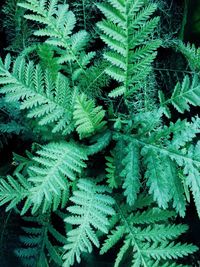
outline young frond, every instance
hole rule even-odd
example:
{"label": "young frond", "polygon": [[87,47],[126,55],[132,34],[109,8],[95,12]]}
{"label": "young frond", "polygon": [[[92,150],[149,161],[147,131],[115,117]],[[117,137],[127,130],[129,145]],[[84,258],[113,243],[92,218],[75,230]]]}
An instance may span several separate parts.
{"label": "young frond", "polygon": [[13,65],[12,72],[10,69],[11,59],[8,54],[4,63],[0,59],[0,84],[3,86],[0,90],[1,93],[6,94],[6,101],[9,103],[13,103],[18,101],[22,110],[28,110],[28,118],[36,118],[40,126],[48,126],[52,128],[52,132],[54,133],[69,134],[73,129],[71,99],[71,88],[70,90],[68,79],[59,73],[54,83],[52,77],[48,71],[44,72],[40,65],[34,66],[33,62],[29,61],[27,64],[22,57],[17,58]]}
{"label": "young frond", "polygon": [[170,117],[171,115],[168,105],[171,104],[179,111],[177,112],[183,113],[190,110],[190,108],[189,104],[195,106],[199,106],[200,100],[200,89],[199,80],[197,76],[194,76],[191,83],[189,76],[186,75],[181,85],[178,81],[175,87],[172,95],[170,99],[166,100],[164,95],[160,90],[159,94],[160,102],[166,116]]}
{"label": "young frond", "polygon": [[105,115],[105,111],[100,106],[96,107],[95,106],[95,101],[91,99],[87,99],[87,96],[83,93],[77,97],[75,104],[73,116],[75,121],[76,129],[79,134],[81,138],[90,136],[96,132],[101,131],[104,127],[106,123],[103,119]]}
{"label": "young frond", "polygon": [[92,252],[92,243],[99,248],[99,241],[95,230],[99,230],[104,233],[107,233],[109,224],[108,216],[111,216],[115,214],[115,212],[112,206],[114,202],[113,198],[107,195],[106,192],[109,192],[109,189],[103,186],[97,185],[90,180],[86,179],[80,179],[77,185],[79,190],[74,191],[73,195],[70,199],[75,205],[68,207],[68,211],[72,214],[66,218],[66,222],[70,224],[75,227],[68,234],[68,244],[64,246],[66,252],[63,258],[64,262],[63,267],[67,267],[73,265],[75,261],[80,262],[82,252]]}
{"label": "young frond", "polygon": [[156,5],[151,3],[151,4],[144,6],[144,0],[131,1],[127,0],[120,1],[116,0],[114,1],[108,1],[108,3],[97,4],[98,7],[106,17],[103,21],[98,23],[97,25],[102,32],[101,37],[108,47],[109,47],[110,51],[104,53],[105,59],[109,62],[110,66],[107,68],[106,73],[120,84],[116,89],[112,90],[109,94],[110,97],[116,97],[122,95],[128,96],[143,86],[141,85],[151,70],[151,65],[156,55],[156,50],[161,44],[160,40],[156,40],[148,37],[153,34],[155,29],[159,21],[157,17],[149,19],[156,9]]}

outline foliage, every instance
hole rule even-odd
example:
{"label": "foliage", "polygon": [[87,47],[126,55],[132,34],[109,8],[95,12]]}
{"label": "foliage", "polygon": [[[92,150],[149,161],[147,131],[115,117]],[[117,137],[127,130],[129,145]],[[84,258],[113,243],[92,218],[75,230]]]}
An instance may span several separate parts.
{"label": "foliage", "polygon": [[3,20],[3,26],[6,32],[7,41],[9,45],[6,49],[17,53],[21,52],[25,49],[30,46],[34,42],[36,42],[36,39],[32,38],[33,25],[28,24],[27,20],[23,17],[25,12],[22,8],[18,6],[18,5],[20,1],[18,0],[6,0],[6,2],[3,7],[2,12],[4,17]]}
{"label": "foliage", "polygon": [[[105,3],[97,5],[107,19],[97,24],[102,31],[101,38],[107,44],[111,51],[104,53],[104,57],[109,61],[110,65],[106,71],[112,78],[121,83],[119,87],[110,92],[109,96],[116,97],[123,94],[128,95],[141,88],[141,81],[147,77],[151,69],[151,63],[156,55],[155,51],[160,45],[160,40],[153,40],[147,41],[150,34],[152,34],[160,19],[158,18],[149,19],[156,8],[156,4],[151,4],[143,7],[144,1],[136,1],[132,2],[128,1],[119,2],[111,1],[107,4]],[[145,44],[143,44],[145,39]]]}
{"label": "foliage", "polygon": [[[9,48],[6,46],[0,58],[0,143],[9,154],[8,158],[1,161],[0,188],[0,206],[5,207],[5,211],[13,212],[23,226],[15,252],[20,261],[20,266],[51,267],[59,266],[68,267],[83,264],[83,266],[99,266],[97,252],[101,255],[111,250],[112,258],[107,261],[112,266],[157,267],[183,267],[185,260],[190,262],[190,255],[197,251],[198,247],[184,240],[188,237],[180,237],[188,231],[188,226],[182,222],[188,211],[192,207],[191,194],[200,218],[200,143],[198,139],[200,131],[200,119],[196,112],[200,102],[199,69],[199,48],[176,39],[170,7],[162,1],[144,0],[98,0],[94,1],[24,0],[7,0],[3,8],[5,19],[4,25],[7,35]],[[165,55],[170,49],[176,70],[168,68],[169,61]],[[183,40],[185,17],[184,13],[183,23],[180,34]],[[14,151],[12,160],[9,152],[12,146]],[[161,24],[165,21],[169,22],[166,27]],[[17,135],[19,144],[14,140]]]}

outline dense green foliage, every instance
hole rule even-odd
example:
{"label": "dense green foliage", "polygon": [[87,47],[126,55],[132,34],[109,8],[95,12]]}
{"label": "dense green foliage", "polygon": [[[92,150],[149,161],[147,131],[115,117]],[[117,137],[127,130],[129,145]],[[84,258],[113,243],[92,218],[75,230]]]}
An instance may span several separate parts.
{"label": "dense green foliage", "polygon": [[[19,258],[19,266],[49,267],[62,266],[101,266],[97,252],[105,262],[107,252],[112,257],[102,266],[163,267],[177,267],[192,266],[186,261],[199,248],[181,236],[188,231],[188,226],[181,221],[186,215],[193,199],[198,216],[200,217],[200,143],[198,139],[200,131],[200,120],[196,111],[200,104],[199,47],[183,41],[187,15],[184,5],[180,19],[169,22],[172,11],[165,1],[143,0],[98,0],[94,1],[80,0],[76,1],[52,0],[7,0],[3,6],[2,13],[5,19],[3,25],[8,40],[0,59],[0,142],[2,151],[6,151],[10,144],[16,137],[21,155],[13,152],[13,160],[7,159],[1,162],[0,193],[0,205],[21,220],[22,230],[18,236],[20,242],[12,252]],[[174,67],[169,69],[169,60],[165,56],[165,50],[172,54]],[[174,32],[174,24],[180,28]]]}

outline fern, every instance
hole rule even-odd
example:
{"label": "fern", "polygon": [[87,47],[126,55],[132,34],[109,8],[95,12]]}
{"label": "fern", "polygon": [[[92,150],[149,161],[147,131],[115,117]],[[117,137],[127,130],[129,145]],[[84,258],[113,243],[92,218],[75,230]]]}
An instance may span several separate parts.
{"label": "fern", "polygon": [[58,63],[69,62],[77,62],[77,71],[85,73],[85,67],[90,61],[84,58],[95,54],[86,53],[82,53],[89,40],[87,32],[82,30],[76,33],[72,34],[76,23],[76,19],[74,13],[68,10],[70,5],[65,4],[59,6],[58,1],[51,0],[47,2],[45,1],[34,0],[34,1],[27,0],[23,3],[20,3],[19,6],[24,8],[34,13],[35,14],[28,14],[24,16],[25,18],[45,25],[45,27],[35,31],[34,33],[36,36],[47,37],[46,43],[56,47],[64,48],[64,51],[61,51],[61,56]]}
{"label": "fern", "polygon": [[114,162],[115,164],[115,161],[113,153],[111,153],[111,156],[108,156],[104,159],[106,159],[106,169],[105,169],[107,173],[106,176],[108,185],[110,185],[108,186],[112,188],[116,188],[118,187],[118,183],[116,175],[116,168]]}
{"label": "fern", "polygon": [[[22,262],[27,266],[42,266],[49,267],[49,258],[55,262],[58,266],[62,266],[61,254],[62,250],[59,251],[59,247],[54,246],[50,240],[50,236],[54,238],[60,245],[64,245],[66,241],[66,237],[59,233],[52,224],[51,219],[51,213],[46,213],[48,214],[41,215],[34,217],[23,217],[24,221],[30,225],[29,227],[23,227],[24,235],[20,236],[20,241],[25,247],[17,249],[15,252],[18,257],[20,257]],[[36,225],[33,227],[31,227],[31,224]]]}
{"label": "fern", "polygon": [[11,203],[7,206],[6,211],[7,211],[17,206],[17,204],[27,197],[28,195],[28,191],[30,187],[29,183],[27,181],[22,175],[18,174],[16,176],[17,180],[10,176],[7,176],[7,182],[5,179],[1,179],[0,182],[0,204],[3,205],[6,203],[10,202]]}
{"label": "fern", "polygon": [[200,88],[198,78],[197,76],[194,76],[191,83],[189,76],[185,76],[183,81],[181,85],[178,81],[175,87],[172,95],[170,99],[166,100],[164,95],[160,90],[159,94],[161,105],[164,109],[165,114],[169,117],[171,116],[170,112],[167,105],[171,104],[179,111],[177,112],[183,113],[190,110],[190,106],[187,104],[190,104],[194,106],[199,106],[200,96]]}
{"label": "fern", "polygon": [[82,79],[79,80],[79,85],[78,83],[79,89],[80,91],[84,93],[88,96],[93,98],[100,97],[103,93],[104,88],[106,88],[110,83],[111,78],[107,75],[106,74],[106,70],[108,66],[107,62],[104,61],[106,60],[99,61],[98,59],[98,61],[94,63],[95,64],[91,66],[86,69],[85,71],[87,79],[85,79],[83,73],[82,75]]}
{"label": "fern", "polygon": [[52,132],[55,133],[59,132],[63,134],[69,133],[73,129],[72,120],[72,110],[70,107],[71,95],[68,79],[61,74],[58,75],[55,84],[48,70],[44,73],[40,65],[34,66],[33,62],[26,63],[24,59],[20,57],[15,61],[11,72],[10,70],[9,72],[11,61],[9,54],[5,60],[4,65],[1,59],[0,64],[0,84],[6,85],[1,88],[1,93],[6,93],[6,101],[10,103],[15,102],[20,100],[20,109],[29,109],[28,116],[30,118],[39,118],[39,125],[52,125]]}
{"label": "fern", "polygon": [[110,67],[105,72],[121,85],[109,93],[109,97],[116,97],[125,94],[126,96],[131,94],[142,87],[141,83],[148,75],[151,69],[151,64],[156,55],[156,50],[161,44],[160,40],[155,40],[147,41],[148,36],[152,34],[159,21],[158,17],[149,20],[150,17],[156,9],[156,4],[151,4],[144,6],[144,0],[139,0],[132,2],[126,0],[120,1],[114,1],[114,0],[107,3],[99,4],[97,5],[104,15],[105,15],[106,19],[99,23],[98,26],[102,32],[101,37],[103,41],[107,44],[111,51],[103,53],[105,58],[110,64]]}
{"label": "fern", "polygon": [[[181,235],[187,232],[188,226],[181,223],[193,204],[192,197],[200,218],[200,119],[196,114],[200,101],[199,78],[199,48],[176,40],[176,36],[182,17],[177,11],[181,12],[181,3],[166,4],[161,0],[97,0],[93,1],[83,0],[72,1],[48,0],[7,0],[2,4],[6,44],[1,44],[2,57],[9,48],[12,55],[8,54],[4,60],[0,56],[0,145],[5,142],[7,146],[3,148],[0,169],[0,206],[4,206],[9,215],[1,214],[3,224],[0,239],[3,259],[9,243],[10,228],[6,230],[11,211],[13,220],[17,227],[13,229],[19,237],[20,245],[16,239],[8,250],[10,254],[14,251],[19,260],[11,266],[55,267],[60,266],[67,267],[80,265],[90,267],[103,265],[145,267],[185,267],[181,263],[187,262],[187,266],[198,264],[197,254],[191,255],[197,251],[197,246],[190,244],[190,235],[181,239]],[[97,256],[98,250],[101,255],[110,251],[111,259]],[[20,224],[24,226],[21,233],[16,229]],[[6,261],[0,259],[3,265],[8,265]]]}
{"label": "fern", "polygon": [[101,249],[100,253],[103,254],[109,250],[122,239],[124,241],[116,258],[114,266],[121,266],[122,259],[127,256],[128,251],[132,251],[132,266],[165,266],[173,264],[173,262],[169,263],[168,259],[171,260],[177,259],[177,257],[184,257],[184,256],[194,252],[197,248],[194,246],[189,244],[185,244],[170,242],[179,236],[187,230],[187,226],[183,225],[174,225],[169,223],[168,220],[174,215],[173,212],[165,211],[155,208],[150,207],[144,211],[139,211],[135,213],[127,213],[127,209],[118,205],[117,206],[117,220],[121,221],[121,226],[118,226],[113,229],[104,243]]}
{"label": "fern", "polygon": [[66,251],[64,258],[64,267],[71,266],[75,263],[75,258],[79,263],[81,259],[80,256],[82,252],[92,252],[92,244],[99,248],[99,241],[97,235],[94,230],[95,229],[102,231],[103,233],[107,233],[108,231],[109,222],[107,217],[115,214],[114,210],[112,206],[114,202],[113,198],[103,193],[110,191],[104,186],[97,185],[90,180],[80,179],[77,185],[79,190],[74,192],[74,196],[69,199],[76,205],[68,207],[68,210],[72,215],[66,218],[66,222],[77,226],[68,233],[68,244],[63,247]]}
{"label": "fern", "polygon": [[188,43],[186,46],[183,42],[178,42],[176,43],[175,44],[175,48],[183,54],[187,60],[189,64],[191,69],[198,72],[200,68],[199,62],[200,58],[200,49],[195,47],[195,46],[193,43],[192,45]]}
{"label": "fern", "polygon": [[23,17],[25,12],[22,8],[18,6],[19,0],[6,0],[4,5],[2,9],[2,12],[4,16],[3,22],[3,26],[6,32],[7,41],[9,45],[6,49],[11,51],[18,52],[16,53],[22,52],[22,50],[26,48],[30,45],[36,40],[35,38],[31,38],[33,27],[27,23],[27,22]]}
{"label": "fern", "polygon": [[85,147],[86,151],[88,155],[93,155],[97,153],[102,151],[103,150],[110,144],[112,136],[111,131],[110,131],[107,129],[106,131],[98,134],[94,136],[90,140],[92,144],[90,144],[90,146]]}
{"label": "fern", "polygon": [[[128,142],[133,142],[140,146],[141,146],[141,152],[146,168],[146,173],[145,175],[149,189],[149,192],[154,195],[154,199],[156,200],[160,207],[167,208],[170,201],[173,200],[173,204],[177,211],[184,217],[185,211],[185,206],[184,189],[179,176],[177,178],[177,172],[180,166],[183,170],[187,184],[192,190],[198,213],[199,215],[199,199],[198,195],[199,185],[199,170],[198,149],[199,143],[195,146],[191,145],[190,143],[200,130],[199,118],[195,118],[191,124],[186,121],[180,121],[167,127],[161,128],[156,131],[152,132],[152,135],[148,130],[148,134],[145,138],[144,133],[146,132],[141,132],[139,136],[137,135],[116,134],[115,137],[117,140],[122,138]],[[127,191],[129,198],[134,198],[135,192]],[[134,189],[138,187],[138,183]],[[170,138],[172,133],[172,139]]]}
{"label": "fern", "polygon": [[0,102],[0,147],[2,148],[6,145],[8,140],[9,140],[15,136],[19,136],[25,140],[30,140],[34,138],[35,138],[35,136],[32,131],[31,126],[31,125],[26,119],[26,118],[22,112],[20,111],[18,103],[10,103],[8,104],[5,99],[5,97],[1,97]]}
{"label": "fern", "polygon": [[78,26],[83,29],[90,33],[90,34],[94,35],[94,31],[95,31],[93,23],[92,23],[95,18],[95,15],[98,15],[97,9],[95,4],[99,2],[101,2],[101,0],[96,0],[95,2],[91,2],[87,0],[79,0],[75,2],[73,1],[72,0],[71,6],[74,11],[78,22]]}
{"label": "fern", "polygon": [[0,197],[1,201],[1,205],[10,202],[7,208],[7,210],[15,207],[20,201],[26,199],[21,213],[24,214],[31,207],[34,214],[41,207],[43,213],[51,209],[56,210],[60,204],[64,207],[68,199],[69,187],[69,183],[67,179],[74,180],[76,179],[77,175],[81,174],[82,169],[85,167],[85,163],[82,161],[87,159],[87,156],[84,151],[76,145],[72,143],[61,142],[59,143],[50,143],[42,148],[42,150],[37,151],[38,156],[32,158],[32,164],[29,164],[26,171],[28,178],[26,179],[22,174],[16,173],[16,179],[8,175],[7,180],[1,179]]}
{"label": "fern", "polygon": [[138,145],[133,142],[130,142],[127,147],[126,150],[127,155],[126,156],[123,161],[123,163],[125,167],[121,174],[121,175],[124,179],[125,176],[125,180],[122,188],[126,189],[124,193],[127,198],[127,203],[131,205],[134,204],[134,203],[137,198],[137,194],[139,193],[140,185],[140,164],[139,153],[139,149]]}
{"label": "fern", "polygon": [[59,71],[61,70],[61,67],[58,62],[58,58],[57,58],[53,55],[55,54],[50,45],[45,44],[38,46],[38,50],[37,52],[39,56],[41,64],[44,70],[47,69],[48,69],[52,76],[53,80],[54,81],[55,81]]}
{"label": "fern", "polygon": [[76,102],[75,101],[74,114],[73,112],[77,132],[78,132],[81,138],[89,136],[95,132],[99,131],[104,127],[106,123],[103,119],[105,114],[105,111],[100,107],[95,107],[95,104],[93,100],[88,100],[86,96],[87,95],[81,94],[82,95],[78,96]]}

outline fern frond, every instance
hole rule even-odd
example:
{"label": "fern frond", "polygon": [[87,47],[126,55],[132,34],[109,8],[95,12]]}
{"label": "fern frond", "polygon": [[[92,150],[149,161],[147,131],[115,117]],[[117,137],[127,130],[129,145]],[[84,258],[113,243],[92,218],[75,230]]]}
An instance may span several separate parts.
{"label": "fern frond", "polygon": [[58,4],[58,1],[51,0],[42,2],[38,0],[30,1],[26,0],[18,5],[24,8],[29,11],[33,12],[33,14],[26,14],[24,17],[29,20],[39,23],[44,24],[44,28],[35,31],[34,34],[37,36],[47,37],[46,43],[56,47],[64,48],[63,55],[59,62],[62,63],[66,61],[71,62],[76,62],[83,73],[85,66],[81,64],[81,60],[79,56],[88,42],[89,39],[86,31],[80,31],[72,35],[72,33],[76,24],[76,20],[75,16],[73,12],[69,11],[69,4]]}
{"label": "fern frond", "polygon": [[16,178],[10,177],[12,176],[7,176],[7,181],[2,178],[1,177],[0,184],[0,205],[5,205],[3,204],[8,203],[10,204],[6,207],[6,211],[8,211],[13,208],[15,208],[18,204],[19,203],[28,196],[28,191],[30,187],[30,185],[26,179],[21,175],[20,174],[16,174]]}
{"label": "fern frond", "polygon": [[85,71],[87,78],[86,80],[82,74],[83,79],[79,79],[79,85],[78,85],[81,92],[85,93],[88,96],[92,98],[97,97],[102,95],[103,89],[110,85],[110,77],[106,74],[106,70],[108,66],[108,63],[104,60],[103,60],[95,62],[93,66],[88,67]]}
{"label": "fern frond", "polygon": [[[67,193],[69,187],[68,183],[68,179],[74,181],[77,176],[81,174],[82,169],[86,167],[85,160],[87,160],[87,156],[84,150],[77,145],[72,143],[62,142],[56,143],[52,142],[47,145],[42,147],[42,150],[37,151],[37,157],[33,158],[32,166],[29,167],[28,172],[29,176],[27,181],[32,182],[33,186],[30,191],[30,198],[35,208],[42,205],[43,201],[45,201],[43,207],[43,213],[51,204],[55,200],[59,202],[62,198],[62,194],[66,191]],[[57,205],[55,205],[54,210],[55,210]],[[33,210],[34,213],[34,207]]]}
{"label": "fern frond", "polygon": [[144,148],[142,151],[142,155],[144,156],[145,162],[147,166],[147,171],[145,175],[148,181],[147,184],[150,188],[149,192],[154,194],[154,200],[158,202],[159,206],[163,208],[167,208],[169,200],[170,200],[170,193],[171,187],[168,180],[168,173],[167,173],[165,168],[165,164],[162,164],[162,160],[163,160],[160,154],[155,152],[154,150],[148,149],[146,152]]}
{"label": "fern frond", "polygon": [[180,41],[175,43],[175,48],[183,54],[187,60],[189,64],[191,69],[198,72],[200,69],[200,62],[199,64],[200,58],[200,49],[195,47],[195,45],[194,44],[190,44],[188,43],[187,45]]}
{"label": "fern frond", "polygon": [[172,95],[170,99],[166,100],[164,95],[160,90],[159,95],[161,105],[164,109],[165,114],[169,117],[171,116],[168,106],[170,104],[171,104],[179,111],[177,112],[183,113],[190,110],[190,108],[189,104],[193,105],[194,106],[199,106],[200,100],[200,90],[199,81],[197,76],[194,76],[191,83],[189,76],[186,75],[181,85],[178,81],[175,87]]}
{"label": "fern frond", "polygon": [[51,46],[47,44],[43,44],[38,46],[37,52],[40,59],[40,63],[43,68],[44,69],[48,69],[53,79],[53,81],[55,81],[58,74],[61,68],[60,64],[58,62],[58,58],[55,57],[54,52]]}
{"label": "fern frond", "polygon": [[71,142],[62,142],[57,142],[59,143],[52,142],[45,146],[43,146],[41,150],[37,151],[38,156],[32,158],[30,163],[27,165],[26,173],[27,179],[22,175],[17,172],[16,175],[16,180],[8,175],[7,180],[2,179],[1,183],[0,191],[1,201],[0,205],[10,202],[8,209],[14,208],[20,202],[25,199],[26,199],[20,214],[26,213],[31,207],[33,215],[40,208],[42,213],[44,213],[51,209],[55,211],[59,206],[63,207],[65,206],[69,196],[69,180],[73,181],[81,174],[82,170],[86,166],[84,162],[87,158],[85,151],[77,145]]}
{"label": "fern frond", "polygon": [[[57,247],[52,244],[51,238],[53,237],[60,246],[63,246],[66,242],[66,237],[59,233],[52,224],[51,219],[51,213],[46,214],[37,216],[38,217],[25,217],[23,218],[26,223],[30,225],[30,227],[23,227],[24,235],[20,236],[20,240],[23,245],[23,248],[19,248],[15,250],[15,254],[20,257],[23,263],[27,266],[35,266],[35,262],[39,266],[45,266],[50,267],[49,262],[51,261],[55,262],[57,266],[62,266],[61,254]],[[35,226],[31,226],[31,224]]]}
{"label": "fern frond", "polygon": [[[101,151],[107,147],[110,143],[111,139],[112,136],[111,131],[107,130],[106,131],[98,134],[94,136],[91,139],[92,144],[91,144],[85,148],[87,151],[87,155],[92,155],[97,153]],[[95,142],[97,143],[94,143]]]}
{"label": "fern frond", "polygon": [[137,231],[139,232],[136,234],[137,238],[143,241],[147,240],[149,242],[154,241],[161,242],[164,240],[172,239],[172,240],[176,238],[180,235],[184,233],[188,230],[188,226],[186,225],[174,225],[176,224],[168,225],[156,225],[156,224],[153,226],[148,226],[145,228]]}
{"label": "fern frond", "polygon": [[90,136],[92,134],[101,130],[102,130],[106,123],[103,119],[105,115],[105,111],[100,106],[96,107],[94,101],[90,99],[88,100],[86,95],[82,93],[82,94],[78,96],[76,100],[74,110],[74,114],[73,112],[77,132],[78,132],[81,138]]}
{"label": "fern frond", "polygon": [[113,248],[116,243],[122,238],[125,233],[125,229],[127,229],[123,226],[119,226],[114,230],[112,230],[110,234],[108,236],[100,251],[100,254],[105,254],[109,249]]}
{"label": "fern frond", "polygon": [[[190,123],[185,120],[182,121],[178,120],[175,124],[171,123],[169,127],[164,126],[152,131],[144,132],[138,129],[139,135],[115,134],[114,138],[118,141],[122,139],[127,142],[131,142],[135,143],[139,146],[141,146],[141,155],[146,167],[145,176],[147,185],[148,185],[150,194],[153,194],[154,200],[158,203],[160,207],[167,208],[171,200],[176,210],[181,216],[185,216],[186,202],[184,194],[184,185],[190,188],[193,193],[198,213],[199,215],[199,187],[199,176],[200,164],[198,151],[199,143],[194,146],[191,143],[200,131],[200,121],[198,117],[195,117]],[[179,176],[180,169],[183,172],[184,178],[184,184]]]}
{"label": "fern frond", "polygon": [[[114,264],[115,267],[120,266],[121,261],[126,257],[126,252],[132,252],[132,266],[153,266],[157,267],[164,266],[178,266],[180,265],[171,262],[170,259],[178,259],[196,251],[197,247],[190,244],[175,243],[171,241],[178,237],[187,230],[187,225],[174,225],[169,223],[168,220],[175,214],[166,211],[155,208],[155,209],[150,208],[142,212],[139,211],[135,214],[131,213],[127,215],[126,209],[117,204],[117,211],[118,219],[120,223],[120,227],[117,226],[111,233],[106,240],[101,249],[102,254],[106,252],[114,246],[118,241],[123,240],[123,244],[119,251]],[[135,216],[141,217],[140,221],[135,221]],[[156,217],[157,213],[161,216]]]}
{"label": "fern frond", "polygon": [[117,178],[116,175],[116,171],[114,155],[111,152],[111,156],[109,156],[105,157],[106,161],[106,174],[107,182],[110,188],[117,188],[118,186]]}
{"label": "fern frond", "polygon": [[158,23],[159,19],[157,18],[149,19],[156,9],[156,4],[151,4],[144,6],[144,0],[139,0],[132,2],[125,0],[120,2],[116,0],[97,5],[104,15],[107,18],[97,24],[102,32],[101,37],[110,49],[110,51],[104,53],[105,59],[110,63],[110,67],[107,68],[106,72],[110,77],[119,82],[120,86],[110,92],[109,97],[116,97],[122,95],[128,95],[139,89],[143,80],[145,79],[151,70],[151,64],[155,57],[157,48],[161,45],[160,40],[155,40],[147,41],[148,36],[152,34]]}
{"label": "fern frond", "polygon": [[122,171],[121,175],[125,180],[123,186],[125,190],[124,194],[127,198],[127,202],[129,205],[133,205],[136,199],[140,189],[140,161],[139,156],[140,158],[139,152],[139,148],[137,144],[133,142],[130,142],[125,149],[126,153],[126,156],[123,161],[124,166],[124,170]]}
{"label": "fern frond", "polygon": [[142,248],[141,253],[142,253],[148,257],[150,257],[157,260],[164,259],[164,260],[169,259],[174,259],[181,258],[188,255],[189,254],[194,253],[197,249],[197,247],[193,245],[187,244],[183,244],[179,243],[175,244],[173,242],[169,244],[168,242],[164,242],[160,245],[155,243],[153,246],[149,246],[149,244],[144,245],[144,248]]}
{"label": "fern frond", "polygon": [[79,0],[75,2],[72,1],[71,6],[76,16],[77,20],[77,25],[88,32],[92,35],[94,35],[94,31],[95,31],[92,21],[93,23],[93,21],[97,15],[98,14],[97,9],[95,4],[102,1],[103,0],[97,0],[90,2],[92,1],[86,0]]}
{"label": "fern frond", "polygon": [[3,6],[2,10],[4,17],[3,22],[3,26],[6,33],[6,39],[9,45],[6,49],[7,50],[19,53],[24,49],[25,49],[29,46],[35,41],[36,41],[36,38],[31,38],[32,33],[33,29],[32,25],[28,24],[26,20],[23,17],[25,12],[24,9],[18,6],[19,0],[6,0],[4,5]]}
{"label": "fern frond", "polygon": [[[196,145],[196,146],[191,145],[189,149],[188,156],[186,160],[185,158],[182,162],[178,161],[176,162],[181,166],[183,166],[184,175],[186,176],[186,185],[191,189],[196,207],[199,216],[200,218],[200,205],[199,207],[200,201],[200,194],[199,196],[200,190],[200,171],[199,155],[200,143],[198,140],[198,142]],[[191,159],[192,156],[192,161]]]}
{"label": "fern frond", "polygon": [[39,121],[39,125],[51,125],[53,134],[59,132],[63,134],[67,134],[73,129],[72,120],[72,109],[70,101],[71,99],[71,94],[68,79],[61,74],[58,74],[55,84],[49,72],[43,72],[43,71],[40,65],[34,66],[33,62],[26,63],[24,59],[19,57],[14,63],[12,71],[10,71],[10,61],[9,54],[6,58],[4,63],[0,60],[0,84],[4,86],[0,90],[0,92],[6,94],[6,101],[11,103],[19,101],[21,109],[28,110],[28,118],[37,118]]}
{"label": "fern frond", "polygon": [[96,184],[90,180],[80,179],[77,185],[79,190],[74,192],[74,195],[70,199],[75,205],[68,207],[68,210],[72,215],[66,218],[66,222],[76,226],[75,228],[71,230],[68,234],[68,244],[64,246],[66,252],[63,258],[65,259],[63,266],[65,267],[72,266],[75,261],[80,262],[82,252],[92,252],[92,243],[99,248],[99,241],[95,232],[95,230],[99,230],[104,233],[108,232],[109,221],[107,217],[116,214],[112,206],[114,203],[114,199],[104,193],[109,192],[108,188]]}

